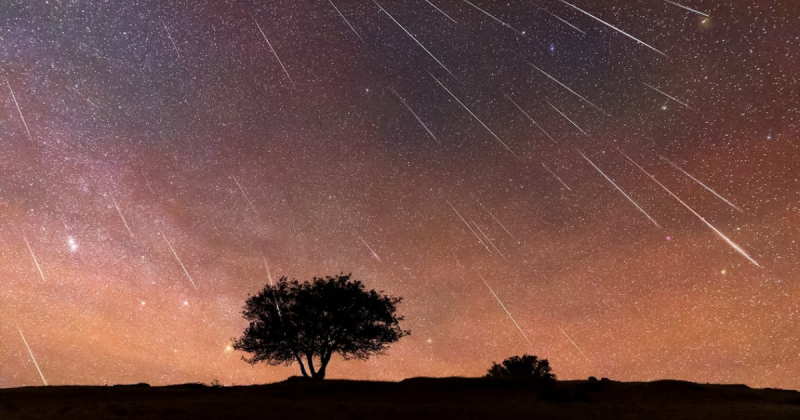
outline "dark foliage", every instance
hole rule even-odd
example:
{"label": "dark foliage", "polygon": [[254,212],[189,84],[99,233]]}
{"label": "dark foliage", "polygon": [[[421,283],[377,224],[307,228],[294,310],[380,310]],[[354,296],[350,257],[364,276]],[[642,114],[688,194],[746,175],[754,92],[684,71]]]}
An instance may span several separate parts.
{"label": "dark foliage", "polygon": [[[411,332],[401,329],[399,323],[404,318],[396,316],[396,307],[403,298],[382,295],[374,290],[366,291],[361,281],[351,280],[351,274],[341,274],[333,277],[315,278],[310,281],[300,282],[283,277],[273,285],[268,285],[258,294],[249,298],[244,306],[243,315],[250,323],[241,337],[235,341],[234,348],[253,354],[251,358],[243,358],[249,363],[266,362],[272,366],[297,362],[304,377],[323,379],[329,362],[333,354],[338,354],[346,360],[353,359],[365,360],[373,355],[382,354],[390,345]],[[314,367],[314,359],[318,359],[318,368]]]}
{"label": "dark foliage", "polygon": [[492,366],[488,371],[486,377],[497,378],[531,378],[545,381],[556,380],[556,375],[552,373],[547,359],[543,359],[539,360],[536,355],[523,355],[522,357],[516,356],[508,358],[500,364],[493,362]]}

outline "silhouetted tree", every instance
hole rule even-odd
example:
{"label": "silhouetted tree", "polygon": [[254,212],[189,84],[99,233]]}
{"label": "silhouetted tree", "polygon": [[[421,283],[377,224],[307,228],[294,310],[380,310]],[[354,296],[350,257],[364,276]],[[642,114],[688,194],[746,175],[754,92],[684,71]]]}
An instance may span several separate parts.
{"label": "silhouetted tree", "polygon": [[[384,295],[373,290],[367,291],[360,281],[351,279],[351,274],[341,274],[334,277],[314,278],[310,281],[300,282],[283,277],[273,285],[268,285],[256,295],[248,298],[242,313],[249,323],[242,336],[234,342],[234,349],[252,353],[252,357],[242,359],[252,364],[264,361],[273,366],[298,362],[303,376],[322,380],[325,376],[327,366],[333,354],[338,354],[346,360],[355,359],[365,360],[374,355],[383,353],[390,345],[411,332],[401,329],[398,323],[404,319],[395,315],[396,307],[403,298]],[[318,359],[318,368],[314,367],[314,359]]]}
{"label": "silhouetted tree", "polygon": [[530,378],[548,381],[556,379],[556,375],[552,373],[548,360],[544,359],[539,360],[536,355],[526,355],[520,356],[509,357],[500,364],[493,362],[492,366],[488,371],[486,377],[497,378]]}

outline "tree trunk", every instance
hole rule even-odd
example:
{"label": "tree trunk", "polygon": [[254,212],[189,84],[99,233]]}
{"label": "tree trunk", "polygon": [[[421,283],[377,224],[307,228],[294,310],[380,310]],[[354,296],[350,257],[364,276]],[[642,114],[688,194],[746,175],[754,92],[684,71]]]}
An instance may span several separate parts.
{"label": "tree trunk", "polygon": [[306,370],[301,358],[300,359],[299,355],[295,354],[295,356],[299,364],[301,372],[304,377],[308,378],[309,376]]}

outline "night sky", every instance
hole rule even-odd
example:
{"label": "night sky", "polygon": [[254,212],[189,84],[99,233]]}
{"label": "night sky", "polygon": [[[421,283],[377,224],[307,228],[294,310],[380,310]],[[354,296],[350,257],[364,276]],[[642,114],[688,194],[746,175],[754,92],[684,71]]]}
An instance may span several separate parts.
{"label": "night sky", "polygon": [[683,0],[598,1],[380,0],[193,1],[7,1],[0,7],[0,387],[34,385],[209,382],[215,378],[227,385],[272,382],[300,373],[297,367],[249,366],[229,344],[247,326],[240,313],[246,297],[281,276],[302,279],[351,271],[370,288],[405,297],[400,309],[412,334],[369,362],[333,360],[327,373],[333,378],[396,380],[413,376],[481,376],[492,363],[524,352],[548,358],[558,378],[608,377],[617,380],[678,379],[800,389],[800,30],[795,2]]}

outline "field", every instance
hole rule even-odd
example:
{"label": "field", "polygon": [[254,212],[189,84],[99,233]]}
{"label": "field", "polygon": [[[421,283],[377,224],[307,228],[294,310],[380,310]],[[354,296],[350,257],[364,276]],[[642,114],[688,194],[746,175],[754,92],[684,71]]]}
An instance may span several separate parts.
{"label": "field", "polygon": [[415,378],[398,382],[375,382],[332,380],[321,382],[292,379],[279,383],[254,386],[214,387],[197,384],[156,387],[144,385],[112,386],[64,386],[0,389],[0,419],[143,419],[147,418],[190,419],[420,419],[514,418],[523,419],[750,419],[800,419],[800,392],[770,389],[752,389],[742,385],[706,385],[677,381],[659,381],[646,383],[602,381],[561,381],[547,387],[522,380],[493,380],[478,378]]}

